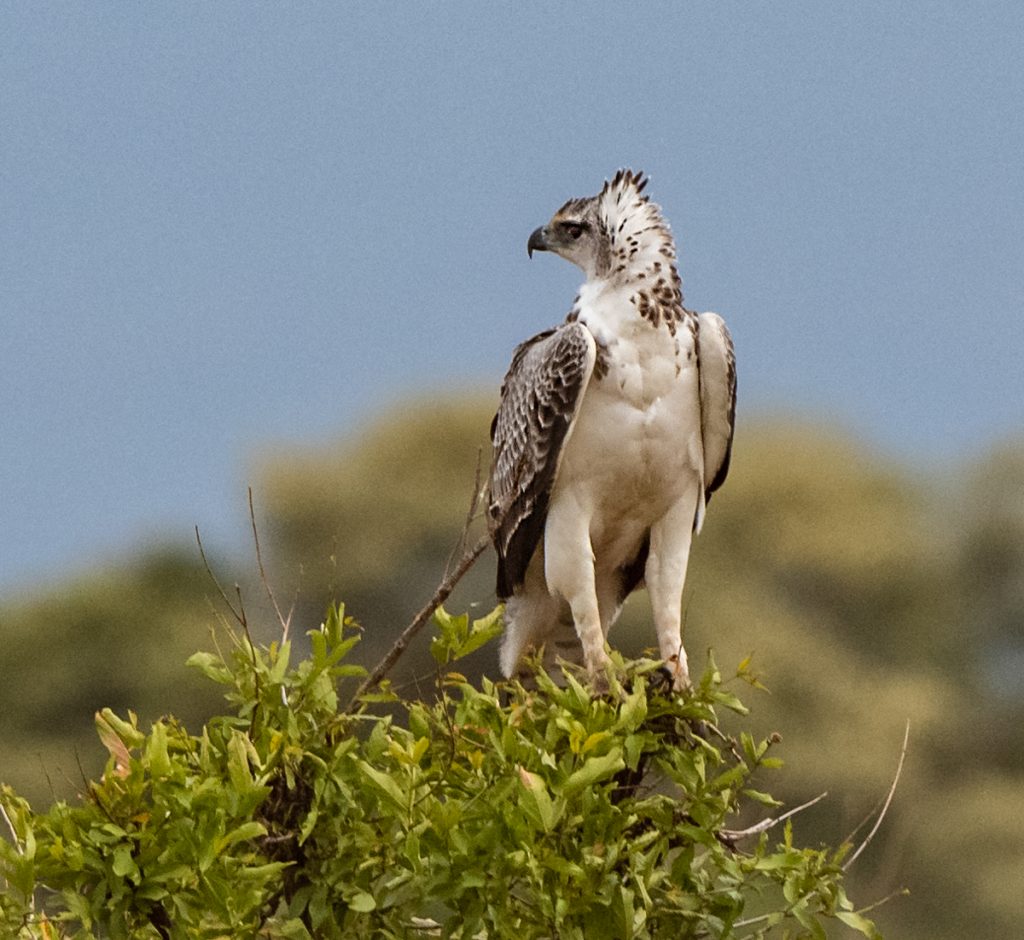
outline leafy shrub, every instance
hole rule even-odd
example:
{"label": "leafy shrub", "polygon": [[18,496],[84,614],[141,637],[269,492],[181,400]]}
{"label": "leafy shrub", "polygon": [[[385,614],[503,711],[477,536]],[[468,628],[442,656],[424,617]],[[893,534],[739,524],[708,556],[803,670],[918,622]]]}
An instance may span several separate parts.
{"label": "leafy shrub", "polygon": [[227,690],[232,713],[209,721],[197,737],[169,717],[142,731],[134,714],[98,713],[98,732],[110,755],[105,772],[77,804],[59,803],[39,814],[7,787],[0,799],[14,841],[0,841],[0,928],[4,937],[268,937],[466,937],[518,938],[761,937],[780,924],[788,936],[825,937],[823,923],[834,918],[872,938],[879,934],[845,897],[840,864],[847,848],[798,848],[787,821],[779,843],[766,831],[737,832],[726,825],[740,813],[766,815],[775,801],[752,785],[754,776],[781,763],[769,753],[775,742],[721,732],[718,712],[747,713],[712,663],[685,697],[666,691],[654,661],[617,662],[609,695],[596,698],[568,672],[563,688],[538,669],[532,690],[516,682],[470,684],[451,663],[495,635],[501,611],[474,622],[440,612],[432,651],[438,662],[438,695],[432,704],[402,700],[386,686],[344,706],[338,688],[364,670],[347,662],[359,630],[336,608],[310,636],[311,654],[293,667],[287,639],[261,648],[235,633],[227,655],[198,653],[189,662]]}

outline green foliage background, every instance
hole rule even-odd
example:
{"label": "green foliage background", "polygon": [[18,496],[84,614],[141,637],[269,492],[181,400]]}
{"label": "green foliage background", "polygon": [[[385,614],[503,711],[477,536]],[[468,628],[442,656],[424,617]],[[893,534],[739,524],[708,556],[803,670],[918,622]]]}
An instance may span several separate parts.
{"label": "green foliage background", "polygon": [[[1018,810],[1024,779],[1024,655],[1024,446],[1007,444],[966,469],[907,468],[880,458],[840,431],[790,419],[766,418],[741,424],[731,478],[712,503],[704,532],[695,545],[687,593],[686,643],[693,657],[712,646],[720,663],[737,663],[750,653],[769,692],[755,701],[753,733],[781,732],[785,764],[772,793],[795,805],[827,788],[831,796],[793,823],[802,842],[838,844],[884,797],[893,775],[906,719],[911,722],[911,744],[903,779],[883,829],[854,871],[850,892],[865,901],[907,886],[912,894],[879,910],[877,920],[887,934],[915,940],[973,935],[1010,936],[1020,931],[1019,885],[1024,883],[1024,819]],[[328,600],[342,597],[367,631],[358,656],[374,661],[435,587],[462,524],[493,403],[452,399],[405,405],[349,441],[306,453],[281,450],[262,459],[252,476],[270,577],[285,607],[296,596],[296,624],[317,623]],[[184,545],[106,568],[0,606],[0,777],[39,803],[83,789],[83,777],[102,770],[91,715],[106,706],[135,709],[144,723],[173,712],[193,728],[216,708],[216,693],[183,667],[190,652],[210,645],[214,591],[192,547]],[[644,595],[632,600],[612,635],[612,644],[635,656],[653,642]],[[450,607],[488,610],[493,602],[491,560],[485,557],[461,586]],[[429,694],[433,672],[425,642],[412,650],[394,679],[403,692]],[[225,584],[255,567],[245,559],[222,559],[214,565]],[[467,659],[465,673],[496,672],[492,644]],[[273,629],[258,589],[245,585],[251,619]]]}
{"label": "green foliage background", "polygon": [[841,865],[850,848],[800,848],[789,825],[774,836],[732,830],[725,824],[749,804],[762,822],[774,801],[749,783],[780,761],[768,754],[775,740],[722,732],[719,711],[747,712],[712,664],[687,696],[666,695],[654,662],[615,663],[609,695],[595,696],[569,673],[562,688],[540,670],[530,691],[515,683],[469,683],[450,666],[500,630],[500,608],[475,621],[440,612],[432,652],[440,667],[434,703],[405,702],[401,725],[373,708],[397,699],[386,690],[340,700],[338,684],[364,672],[346,661],[359,636],[336,607],[310,636],[310,655],[293,666],[288,638],[259,647],[233,632],[228,655],[197,653],[190,662],[226,689],[233,708],[192,736],[175,720],[158,720],[145,732],[131,712],[126,720],[106,708],[96,716],[99,734],[110,755],[101,781],[90,784],[87,800],[36,814],[8,788],[0,789],[0,806],[12,840],[0,842],[0,932],[19,940],[69,938],[261,937],[278,940],[363,937],[556,937],[560,940],[640,940],[653,937],[760,938],[776,926],[799,936],[821,938],[830,920],[877,939],[875,927],[845,895]]}

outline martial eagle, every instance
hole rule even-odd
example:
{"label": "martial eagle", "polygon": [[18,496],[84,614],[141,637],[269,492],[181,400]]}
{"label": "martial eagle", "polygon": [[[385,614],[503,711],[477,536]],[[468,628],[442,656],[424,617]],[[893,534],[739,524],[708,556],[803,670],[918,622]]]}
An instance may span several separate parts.
{"label": "martial eagle", "polygon": [[692,535],[701,529],[707,501],[727,476],[733,438],[736,381],[733,341],[717,313],[696,313],[684,307],[673,239],[659,207],[643,194],[647,179],[640,173],[621,169],[596,196],[570,200],[528,238],[528,252],[550,251],[581,267],[586,279],[564,324],[530,338],[515,349],[492,426],[493,462],[489,480],[488,524],[498,558],[497,595],[507,603],[500,660],[503,673],[511,677],[525,651],[544,645],[547,666],[559,656],[584,663],[592,682],[602,686],[608,657],[604,641],[628,594],[645,583],[649,592],[660,651],[678,690],[688,686],[688,665],[681,637],[681,601]]}

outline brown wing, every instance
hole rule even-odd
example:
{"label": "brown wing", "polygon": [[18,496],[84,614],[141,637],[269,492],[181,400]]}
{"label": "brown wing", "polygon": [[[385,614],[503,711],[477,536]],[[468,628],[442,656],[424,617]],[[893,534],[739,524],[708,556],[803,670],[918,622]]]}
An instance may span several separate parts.
{"label": "brown wing", "polygon": [[501,401],[490,430],[493,448],[488,499],[488,527],[498,556],[497,597],[508,598],[525,579],[526,569],[543,534],[550,492],[556,476],[562,447],[575,419],[595,362],[595,342],[589,331],[579,323],[567,323],[536,336],[517,347],[501,390]]}

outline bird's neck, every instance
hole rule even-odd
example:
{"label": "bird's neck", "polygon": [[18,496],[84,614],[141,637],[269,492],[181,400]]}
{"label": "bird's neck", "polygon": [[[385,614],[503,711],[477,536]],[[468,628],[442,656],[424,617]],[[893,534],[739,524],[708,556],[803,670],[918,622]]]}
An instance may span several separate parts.
{"label": "bird's neck", "polygon": [[674,333],[675,325],[685,319],[687,312],[683,305],[682,283],[674,263],[674,250],[669,237],[666,254],[660,246],[656,251],[640,251],[620,270],[612,269],[608,274],[591,276],[581,287],[569,317],[589,324],[610,319],[621,326],[638,319],[646,322],[655,328],[665,327]]}

